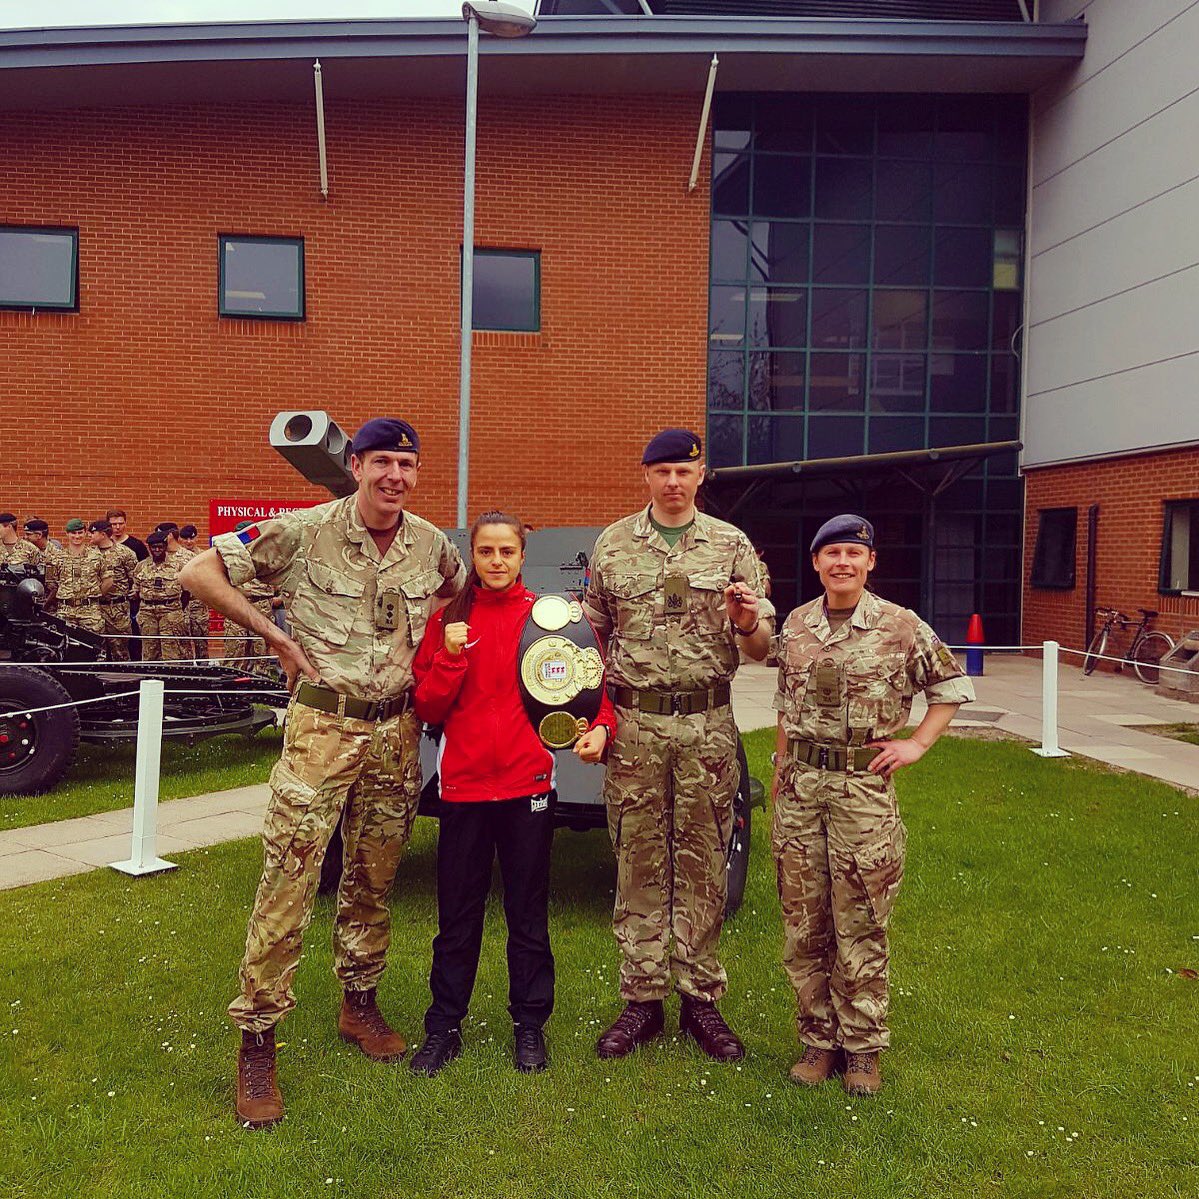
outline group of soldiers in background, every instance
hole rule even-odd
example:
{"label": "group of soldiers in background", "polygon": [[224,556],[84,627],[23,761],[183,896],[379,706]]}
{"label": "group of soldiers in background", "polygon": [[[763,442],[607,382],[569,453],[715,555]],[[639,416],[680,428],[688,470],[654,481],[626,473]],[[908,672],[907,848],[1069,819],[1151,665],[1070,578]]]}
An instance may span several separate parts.
{"label": "group of soldiers in background", "polygon": [[[209,658],[210,608],[186,592],[178,579],[183,566],[199,551],[197,526],[162,522],[143,541],[127,532],[127,515],[123,509],[113,508],[88,524],[76,516],[64,524],[66,545],[51,537],[48,522],[35,516],[20,522],[12,512],[0,512],[0,564],[24,565],[41,569],[45,588],[44,608],[66,622],[104,637],[107,657],[113,661],[146,660],[201,661]],[[241,669],[270,668],[264,642],[240,626],[226,621],[223,660]],[[245,590],[252,602],[269,617],[281,603],[274,590],[253,580]]]}

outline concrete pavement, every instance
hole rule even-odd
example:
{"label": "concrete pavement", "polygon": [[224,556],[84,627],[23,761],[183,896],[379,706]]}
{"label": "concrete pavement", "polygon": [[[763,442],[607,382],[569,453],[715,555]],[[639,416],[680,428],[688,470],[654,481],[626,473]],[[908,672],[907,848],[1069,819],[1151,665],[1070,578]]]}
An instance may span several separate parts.
{"label": "concrete pavement", "polygon": [[[1141,731],[1137,726],[1178,723],[1199,724],[1199,705],[1164,699],[1130,677],[1099,674],[1086,678],[1079,668],[1062,666],[1059,688],[1059,740],[1066,751],[1199,791],[1199,747]],[[0,890],[80,873],[130,857],[132,808],[90,816],[0,832]],[[158,811],[158,854],[163,857],[258,834],[269,793],[265,783],[161,804]],[[978,702],[961,710],[958,726],[1000,729],[1039,744],[1041,732],[1041,662],[1025,657],[991,655],[984,676],[975,680]],[[734,709],[742,732],[775,725],[776,715],[772,707],[777,672],[752,663],[740,669],[734,689]],[[913,709],[912,722],[920,720],[924,705],[918,699]]]}

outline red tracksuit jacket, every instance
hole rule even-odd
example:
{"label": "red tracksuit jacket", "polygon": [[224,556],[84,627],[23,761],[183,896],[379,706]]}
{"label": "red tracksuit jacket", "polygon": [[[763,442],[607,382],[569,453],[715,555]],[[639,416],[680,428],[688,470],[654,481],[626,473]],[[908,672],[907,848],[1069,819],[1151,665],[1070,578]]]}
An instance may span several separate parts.
{"label": "red tracksuit jacket", "polygon": [[[414,662],[414,709],[420,720],[445,727],[438,761],[442,799],[455,802],[480,802],[511,799],[546,792],[553,786],[554,755],[542,743],[528,717],[518,684],[518,654],[520,638],[536,595],[520,583],[499,594],[477,586],[470,618],[469,648],[455,658],[444,651],[444,608],[431,618]],[[610,740],[615,730],[615,713],[605,690],[594,726],[605,725]]]}

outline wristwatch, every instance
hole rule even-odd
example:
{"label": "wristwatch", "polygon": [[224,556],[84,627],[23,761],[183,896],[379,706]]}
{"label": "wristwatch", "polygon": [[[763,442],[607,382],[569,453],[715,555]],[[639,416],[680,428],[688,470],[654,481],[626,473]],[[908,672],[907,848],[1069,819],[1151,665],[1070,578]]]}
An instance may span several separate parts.
{"label": "wristwatch", "polygon": [[748,630],[743,630],[730,618],[730,623],[735,634],[744,637],[749,636],[756,632],[760,624],[761,620],[760,616],[755,620],[755,624]]}

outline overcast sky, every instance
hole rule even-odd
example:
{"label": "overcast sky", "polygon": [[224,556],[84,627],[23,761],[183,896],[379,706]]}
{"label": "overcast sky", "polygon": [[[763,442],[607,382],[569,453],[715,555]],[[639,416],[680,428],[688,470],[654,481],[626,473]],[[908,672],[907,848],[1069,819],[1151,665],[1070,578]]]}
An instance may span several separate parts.
{"label": "overcast sky", "polygon": [[[459,16],[462,0],[53,0],[0,0],[0,28],[42,28],[50,26],[77,26],[194,23],[230,21],[434,17]],[[523,7],[531,9],[532,0],[516,0]]]}

